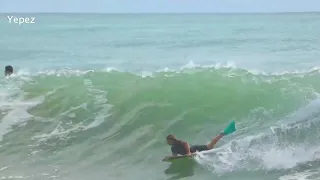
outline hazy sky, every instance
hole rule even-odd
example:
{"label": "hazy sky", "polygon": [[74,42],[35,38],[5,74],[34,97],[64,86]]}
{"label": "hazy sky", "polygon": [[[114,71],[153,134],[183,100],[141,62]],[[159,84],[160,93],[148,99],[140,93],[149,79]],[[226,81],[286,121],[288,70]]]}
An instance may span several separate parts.
{"label": "hazy sky", "polygon": [[320,0],[0,0],[0,12],[104,12],[108,13],[119,12],[139,12],[143,13],[152,12],[277,12],[310,11],[320,11]]}

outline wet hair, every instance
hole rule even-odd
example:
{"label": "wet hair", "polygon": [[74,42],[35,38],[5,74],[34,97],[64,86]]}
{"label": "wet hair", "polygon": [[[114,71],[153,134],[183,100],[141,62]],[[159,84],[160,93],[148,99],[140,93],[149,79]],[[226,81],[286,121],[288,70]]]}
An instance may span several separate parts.
{"label": "wet hair", "polygon": [[170,134],[165,138],[168,140],[178,140],[175,135],[171,134]]}
{"label": "wet hair", "polygon": [[8,74],[12,74],[13,72],[13,67],[11,65],[7,65],[5,68],[5,74],[7,75]]}
{"label": "wet hair", "polygon": [[173,140],[175,144],[183,143],[183,141],[179,140],[175,135],[171,134],[170,134],[165,138],[168,140]]}

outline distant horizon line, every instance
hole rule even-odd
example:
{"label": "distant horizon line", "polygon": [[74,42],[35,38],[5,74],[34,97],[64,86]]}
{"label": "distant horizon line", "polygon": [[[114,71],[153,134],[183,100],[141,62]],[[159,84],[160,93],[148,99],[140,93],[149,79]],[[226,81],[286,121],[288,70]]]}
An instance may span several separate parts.
{"label": "distant horizon line", "polygon": [[137,14],[135,15],[144,14],[164,14],[162,15],[169,14],[294,14],[313,13],[320,13],[320,9],[319,11],[287,11],[281,12],[283,11],[275,12],[0,12],[0,14],[111,14],[109,15],[116,14]]}

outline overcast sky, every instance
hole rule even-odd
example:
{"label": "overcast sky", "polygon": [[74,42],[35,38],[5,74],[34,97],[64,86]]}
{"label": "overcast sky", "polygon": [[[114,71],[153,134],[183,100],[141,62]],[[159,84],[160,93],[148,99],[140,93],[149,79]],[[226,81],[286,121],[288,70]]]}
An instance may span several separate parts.
{"label": "overcast sky", "polygon": [[309,11],[320,11],[320,0],[0,0],[0,12],[99,12],[112,13],[125,12],[130,13],[175,12],[231,12],[286,12]]}

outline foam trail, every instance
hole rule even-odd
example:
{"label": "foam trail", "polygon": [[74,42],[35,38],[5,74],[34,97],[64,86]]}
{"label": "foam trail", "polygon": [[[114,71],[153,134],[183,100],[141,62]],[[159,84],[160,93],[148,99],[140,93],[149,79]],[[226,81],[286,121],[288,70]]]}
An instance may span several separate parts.
{"label": "foam trail", "polygon": [[29,109],[44,101],[42,97],[41,97],[28,100],[24,100],[24,95],[23,91],[21,91],[20,87],[23,82],[21,81],[16,81],[14,78],[16,77],[10,77],[1,88],[0,93],[1,91],[0,100],[1,117],[0,128],[0,141],[4,140],[3,139],[3,136],[7,134],[12,131],[12,127],[15,125],[21,126],[25,125],[25,122],[29,120],[32,116],[26,111]]}
{"label": "foam trail", "polygon": [[[207,167],[217,173],[224,173],[236,171],[242,171],[247,169],[254,170],[261,170],[265,169],[270,170],[278,169],[280,170],[293,168],[302,163],[306,163],[310,161],[320,160],[320,145],[317,140],[320,136],[320,129],[315,127],[320,126],[320,108],[319,99],[313,101],[305,107],[301,108],[296,112],[289,116],[291,118],[282,121],[282,125],[280,129],[275,128],[276,130],[271,131],[266,130],[261,133],[251,137],[247,136],[241,139],[234,139],[229,143],[219,148],[203,153],[199,153],[199,157],[197,159],[199,163]],[[306,125],[306,121],[312,121],[313,124]],[[295,126],[287,126],[293,122],[295,122]],[[310,137],[305,136],[309,131]],[[301,138],[299,134],[304,134]]]}

